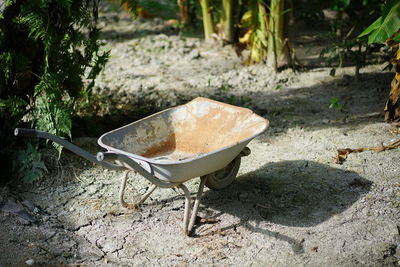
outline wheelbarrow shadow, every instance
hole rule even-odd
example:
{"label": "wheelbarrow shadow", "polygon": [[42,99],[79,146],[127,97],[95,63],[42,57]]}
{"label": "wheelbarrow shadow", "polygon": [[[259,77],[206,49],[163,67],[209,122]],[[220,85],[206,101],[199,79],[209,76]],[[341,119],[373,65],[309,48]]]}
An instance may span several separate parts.
{"label": "wheelbarrow shadow", "polygon": [[[295,161],[285,161],[269,163],[258,169],[240,176],[228,188],[218,191],[209,190],[204,193],[202,204],[213,210],[218,211],[213,218],[217,218],[225,212],[241,219],[239,223],[225,227],[220,231],[225,231],[232,228],[236,228],[239,224],[252,231],[264,233],[286,241],[293,245],[297,252],[301,251],[301,244],[292,238],[260,227],[261,222],[273,223],[291,227],[310,227],[315,226],[342,212],[348,208],[364,194],[369,191],[372,183],[354,172],[331,167],[326,165],[311,161],[299,160]],[[256,226],[252,226],[249,222],[254,222]]]}

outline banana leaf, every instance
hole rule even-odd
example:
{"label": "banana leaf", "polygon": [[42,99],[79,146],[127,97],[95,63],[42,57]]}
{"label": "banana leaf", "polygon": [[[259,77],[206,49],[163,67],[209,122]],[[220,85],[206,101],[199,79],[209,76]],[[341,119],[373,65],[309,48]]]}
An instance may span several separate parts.
{"label": "banana leaf", "polygon": [[396,34],[393,39],[398,42],[400,41],[400,36],[397,34],[400,29],[400,1],[396,0],[391,0],[385,5],[382,16],[375,21],[366,29],[358,36],[358,38],[363,37],[368,35],[368,44],[375,43],[382,43],[391,37]]}

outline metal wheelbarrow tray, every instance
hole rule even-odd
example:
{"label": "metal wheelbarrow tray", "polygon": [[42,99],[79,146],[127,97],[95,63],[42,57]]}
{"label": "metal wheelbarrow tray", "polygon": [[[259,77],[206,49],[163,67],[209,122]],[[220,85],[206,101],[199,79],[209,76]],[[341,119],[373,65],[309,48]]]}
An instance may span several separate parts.
{"label": "metal wheelbarrow tray", "polygon": [[[98,144],[107,150],[107,152],[100,152],[95,156],[56,136],[45,132],[28,129],[15,129],[15,135],[34,136],[49,139],[59,144],[85,158],[106,168],[124,171],[122,178],[120,193],[120,203],[127,208],[133,208],[142,203],[149,197],[156,187],[166,188],[179,187],[185,194],[185,212],[183,226],[185,234],[190,234],[195,222],[197,211],[203,190],[205,185],[212,189],[220,189],[226,187],[234,180],[240,166],[240,157],[249,155],[250,151],[246,146],[251,140],[266,130],[269,122],[248,109],[234,106],[204,98],[198,97],[184,105],[165,110],[104,134],[98,140]],[[127,204],[124,200],[124,192],[129,171],[136,171],[146,178],[153,184],[137,203]],[[199,188],[193,208],[190,213],[190,192],[183,183],[195,177],[201,177]]]}

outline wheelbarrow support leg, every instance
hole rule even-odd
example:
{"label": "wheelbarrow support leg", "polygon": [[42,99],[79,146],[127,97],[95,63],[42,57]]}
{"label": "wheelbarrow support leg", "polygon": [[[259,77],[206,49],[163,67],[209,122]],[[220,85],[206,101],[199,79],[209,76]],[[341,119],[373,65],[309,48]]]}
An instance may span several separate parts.
{"label": "wheelbarrow support leg", "polygon": [[201,180],[199,187],[198,193],[197,193],[191,217],[188,228],[188,232],[190,233],[193,227],[196,220],[198,208],[201,200],[202,195],[204,188],[205,183],[207,178],[206,177],[202,177]]}
{"label": "wheelbarrow support leg", "polygon": [[[184,191],[185,195],[185,209],[183,223],[183,228],[184,232],[186,235],[190,235],[196,220],[198,209],[201,199],[204,188],[205,183],[207,179],[206,177],[201,177],[201,180],[192,211],[190,213],[191,202],[191,198],[190,193],[186,186],[184,184],[180,184],[179,187]],[[190,222],[189,220],[190,217]]]}
{"label": "wheelbarrow support leg", "polygon": [[124,201],[124,196],[126,185],[127,178],[130,171],[128,170],[127,170],[123,173],[122,177],[120,190],[119,195],[120,202],[123,207],[130,209],[134,209],[138,207],[138,205],[142,204],[146,199],[150,196],[157,186],[156,185],[152,185],[137,203],[129,203],[129,204]]}
{"label": "wheelbarrow support leg", "polygon": [[183,222],[183,228],[185,235],[189,235],[188,228],[190,214],[191,198],[190,193],[186,186],[184,184],[180,184],[179,187],[180,188],[182,189],[185,195],[185,208]]}

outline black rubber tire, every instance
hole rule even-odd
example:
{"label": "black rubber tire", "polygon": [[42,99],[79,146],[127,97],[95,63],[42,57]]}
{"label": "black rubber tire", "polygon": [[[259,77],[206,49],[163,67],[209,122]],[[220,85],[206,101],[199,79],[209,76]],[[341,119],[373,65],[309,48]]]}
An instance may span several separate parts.
{"label": "black rubber tire", "polygon": [[219,190],[225,188],[231,184],[234,180],[235,179],[241,164],[241,158],[242,157],[238,156],[225,167],[224,168],[217,171],[204,176],[202,177],[207,177],[207,179],[205,185],[209,188],[213,190]]}

